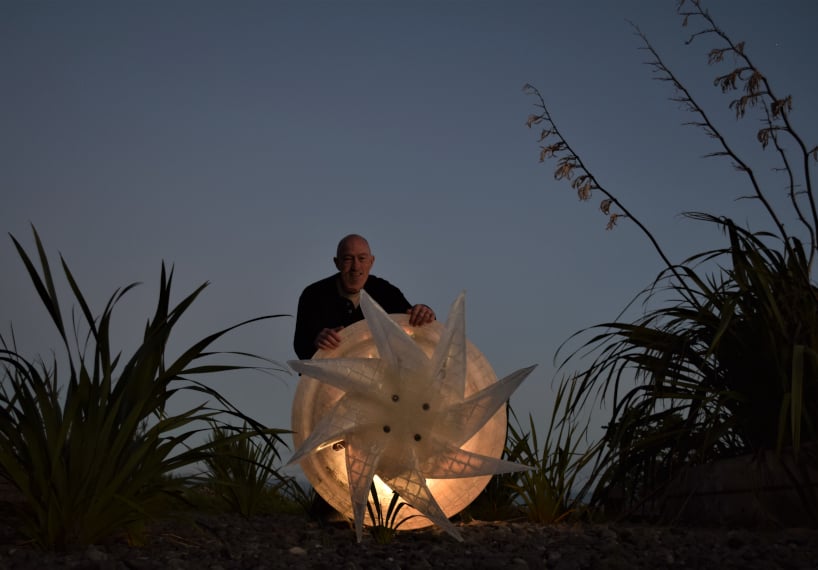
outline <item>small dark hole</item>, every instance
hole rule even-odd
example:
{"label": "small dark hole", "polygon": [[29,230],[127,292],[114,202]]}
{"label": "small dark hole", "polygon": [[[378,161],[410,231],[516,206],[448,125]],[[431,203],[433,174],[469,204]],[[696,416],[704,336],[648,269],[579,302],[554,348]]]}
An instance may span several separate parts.
{"label": "small dark hole", "polygon": [[422,406],[422,408],[424,411],[428,411],[430,409],[430,405],[428,403],[424,403]]}
{"label": "small dark hole", "polygon": [[422,439],[420,434],[415,434],[414,436],[414,440],[416,441],[420,441]]}
{"label": "small dark hole", "polygon": [[400,398],[399,397],[397,394],[393,394],[395,395],[392,395],[392,401],[395,402],[399,401]]}
{"label": "small dark hole", "polygon": [[390,426],[389,425],[385,425],[384,427],[383,425],[383,430],[385,433],[389,433],[391,430]]}

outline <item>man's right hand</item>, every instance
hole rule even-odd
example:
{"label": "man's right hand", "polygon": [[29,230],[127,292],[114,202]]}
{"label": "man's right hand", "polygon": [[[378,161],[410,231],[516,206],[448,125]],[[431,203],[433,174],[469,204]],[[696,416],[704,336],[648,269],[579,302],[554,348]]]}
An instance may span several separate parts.
{"label": "man's right hand", "polygon": [[315,340],[315,345],[317,349],[331,350],[337,348],[341,342],[341,338],[338,332],[345,328],[341,326],[332,329],[328,328],[325,328],[320,331]]}

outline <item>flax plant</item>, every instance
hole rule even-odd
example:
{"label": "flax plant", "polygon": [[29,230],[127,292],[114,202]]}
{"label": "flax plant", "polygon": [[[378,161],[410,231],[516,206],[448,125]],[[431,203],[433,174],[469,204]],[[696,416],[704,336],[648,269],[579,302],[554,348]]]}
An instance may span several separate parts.
{"label": "flax plant", "polygon": [[[260,366],[254,358],[243,354],[253,365],[224,365],[211,359],[238,353],[207,352],[210,345],[230,331],[266,317],[252,319],[213,333],[191,345],[174,359],[167,358],[166,347],[174,327],[206,285],[202,285],[175,306],[170,306],[172,274],[162,267],[158,301],[154,315],[148,320],[141,344],[128,359],[113,351],[109,337],[114,306],[134,285],[115,291],[98,318],[94,316],[65,260],[61,258],[62,269],[81,315],[72,319],[73,335],[69,334],[45,251],[35,228],[34,237],[41,270],[12,235],[12,239],[40,297],[64,344],[67,365],[59,366],[56,355],[50,365],[41,360],[32,363],[20,354],[13,342],[0,341],[0,475],[20,493],[19,513],[22,532],[42,547],[57,548],[94,543],[124,533],[134,542],[143,541],[146,523],[174,508],[174,500],[182,497],[190,477],[180,473],[208,458],[211,452],[209,444],[191,445],[191,439],[221,412],[243,419],[272,442],[279,441],[278,430],[265,428],[233,407],[222,395],[193,377]],[[174,415],[166,412],[168,400],[186,391],[208,398],[213,404],[201,404]],[[80,323],[88,330],[84,344],[80,342]]]}
{"label": "flax plant", "polygon": [[[772,155],[786,195],[785,207],[776,207],[753,167],[740,153],[635,25],[656,78],[674,88],[672,100],[693,117],[686,123],[702,130],[717,148],[706,156],[728,159],[747,183],[748,194],[769,222],[769,229],[754,231],[741,227],[728,217],[688,212],[689,219],[721,228],[727,244],[690,256],[679,264],[671,261],[650,229],[591,172],[557,126],[540,91],[528,84],[524,90],[535,97],[537,112],[528,117],[528,127],[540,126],[540,161],[556,160],[555,179],[568,181],[582,201],[601,193],[600,207],[612,229],[621,219],[633,222],[652,245],[666,267],[641,294],[648,311],[634,321],[613,320],[582,331],[568,339],[580,345],[561,359],[562,367],[591,355],[579,377],[571,405],[574,412],[598,399],[612,404],[611,417],[596,455],[590,485],[595,503],[606,503],[614,494],[632,504],[652,500],[683,466],[763,449],[791,450],[804,466],[815,461],[818,425],[818,297],[812,269],[818,242],[818,217],[811,174],[818,156],[818,146],[808,146],[794,125],[792,96],[778,94],[750,57],[743,42],[733,42],[697,0],[682,0],[677,10],[685,25],[700,24],[687,43],[711,37],[717,44],[707,55],[710,65],[734,64],[713,82],[725,94],[734,95],[728,106],[738,120],[752,115],[762,121],[756,141]],[[810,484],[795,477],[796,485]]]}
{"label": "flax plant", "polygon": [[402,508],[408,504],[401,500],[399,494],[395,491],[392,492],[392,496],[385,512],[382,507],[375,483],[373,482],[370,488],[370,492],[371,500],[367,502],[367,509],[371,524],[370,532],[374,540],[379,544],[386,544],[391,543],[399,528],[407,521],[419,515],[412,515],[399,518]]}
{"label": "flax plant", "polygon": [[287,501],[286,496],[282,491],[289,483],[289,479],[281,475],[278,467],[280,455],[274,441],[272,445],[245,424],[242,428],[221,425],[214,423],[211,427],[210,441],[213,453],[205,459],[208,483],[215,493],[226,505],[229,509],[246,517],[251,517],[259,512],[280,510]]}
{"label": "flax plant", "polygon": [[580,425],[572,415],[572,404],[577,383],[574,378],[561,383],[558,387],[551,416],[546,434],[541,446],[533,417],[529,415],[529,431],[525,432],[513,411],[510,415],[513,421],[509,423],[509,446],[518,450],[520,462],[533,468],[518,473],[515,481],[508,484],[522,505],[522,511],[530,521],[542,524],[558,523],[581,511],[583,495],[577,480],[586,464],[594,457],[595,448],[586,449],[588,424]]}

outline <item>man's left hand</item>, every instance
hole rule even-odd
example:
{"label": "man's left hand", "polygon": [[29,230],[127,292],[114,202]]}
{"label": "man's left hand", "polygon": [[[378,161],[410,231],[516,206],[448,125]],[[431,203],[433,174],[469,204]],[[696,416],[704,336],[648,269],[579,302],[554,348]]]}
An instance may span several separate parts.
{"label": "man's left hand", "polygon": [[410,308],[407,312],[409,315],[409,323],[413,326],[420,326],[431,322],[436,319],[434,311],[426,305],[422,304],[417,304]]}

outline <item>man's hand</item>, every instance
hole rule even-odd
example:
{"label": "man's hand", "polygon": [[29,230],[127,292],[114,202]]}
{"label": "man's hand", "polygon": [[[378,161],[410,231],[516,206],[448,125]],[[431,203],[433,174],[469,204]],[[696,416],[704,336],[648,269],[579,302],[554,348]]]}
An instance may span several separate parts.
{"label": "man's hand", "polygon": [[337,348],[341,342],[341,338],[338,332],[345,328],[341,326],[333,329],[325,328],[320,331],[315,340],[315,345],[317,349],[331,350]]}
{"label": "man's hand", "polygon": [[410,308],[407,312],[409,315],[409,323],[413,326],[420,326],[431,322],[436,319],[434,311],[426,305],[422,304],[417,304]]}

